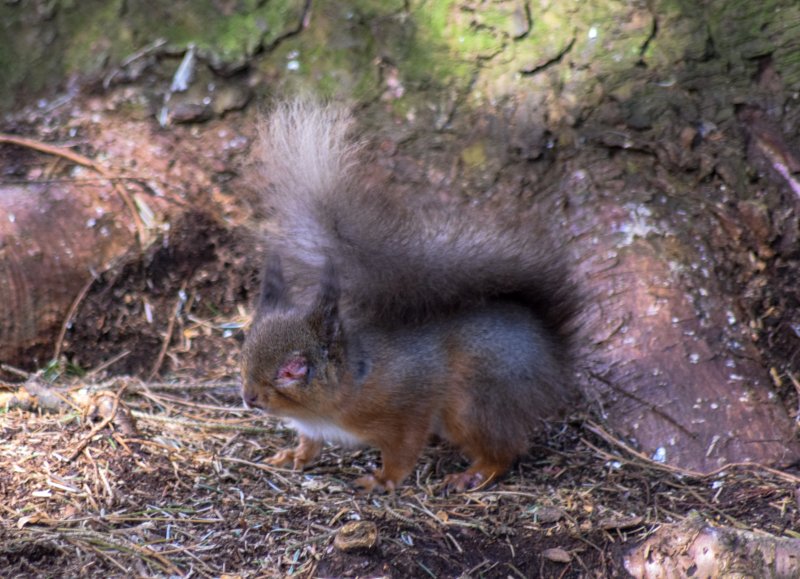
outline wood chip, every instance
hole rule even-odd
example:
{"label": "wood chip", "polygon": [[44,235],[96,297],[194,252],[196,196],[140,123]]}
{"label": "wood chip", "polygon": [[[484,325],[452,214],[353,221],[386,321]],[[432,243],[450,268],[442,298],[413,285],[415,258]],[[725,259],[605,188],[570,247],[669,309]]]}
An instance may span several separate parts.
{"label": "wood chip", "polygon": [[355,521],[345,524],[337,533],[334,540],[334,546],[339,550],[346,552],[358,550],[369,550],[376,546],[378,541],[378,530],[376,524],[370,521]]}

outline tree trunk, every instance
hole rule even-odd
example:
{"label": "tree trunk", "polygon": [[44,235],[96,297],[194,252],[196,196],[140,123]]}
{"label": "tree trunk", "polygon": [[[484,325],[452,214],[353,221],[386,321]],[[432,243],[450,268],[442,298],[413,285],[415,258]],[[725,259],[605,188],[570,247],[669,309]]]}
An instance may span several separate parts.
{"label": "tree trunk", "polygon": [[47,185],[12,185],[0,187],[0,361],[29,368],[43,366],[52,359],[59,345],[71,306],[93,279],[93,273],[104,270],[112,260],[126,252],[135,240],[133,227],[127,228],[123,202],[113,193],[110,183],[78,184],[73,182]]}

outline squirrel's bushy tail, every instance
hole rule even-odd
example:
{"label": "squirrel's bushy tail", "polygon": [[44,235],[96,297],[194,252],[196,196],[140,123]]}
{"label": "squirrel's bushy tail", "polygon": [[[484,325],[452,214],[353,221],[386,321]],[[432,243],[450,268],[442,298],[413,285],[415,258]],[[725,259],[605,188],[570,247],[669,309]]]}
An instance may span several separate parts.
{"label": "squirrel's bushy tail", "polygon": [[340,282],[342,295],[353,315],[366,316],[372,323],[401,324],[492,299],[511,299],[527,303],[550,329],[561,335],[572,312],[573,295],[558,251],[518,225],[508,226],[477,211],[439,210],[413,211],[386,190],[367,187],[358,179],[358,159],[362,146],[350,137],[351,117],[343,108],[299,100],[278,105],[262,126],[260,152],[267,189],[266,201],[272,212],[269,250],[277,251],[290,270],[311,286],[314,274],[318,280],[326,263],[332,263]]}

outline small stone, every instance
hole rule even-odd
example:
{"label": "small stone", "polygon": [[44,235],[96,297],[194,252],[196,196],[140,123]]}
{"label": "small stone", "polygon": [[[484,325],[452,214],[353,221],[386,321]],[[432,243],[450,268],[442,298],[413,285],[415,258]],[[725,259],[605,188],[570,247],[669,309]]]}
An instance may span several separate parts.
{"label": "small stone", "polygon": [[220,116],[230,111],[239,110],[245,107],[252,97],[251,91],[246,87],[241,86],[237,84],[230,84],[217,89],[211,106],[213,111],[216,115]]}
{"label": "small stone", "polygon": [[536,521],[543,524],[549,524],[554,523],[564,518],[565,514],[561,509],[554,507],[541,506],[534,509],[533,514]]}
{"label": "small stone", "polygon": [[197,123],[206,121],[210,119],[212,115],[211,109],[205,103],[191,102],[177,102],[170,107],[169,114],[169,120],[174,123]]}
{"label": "small stone", "polygon": [[542,555],[547,559],[554,562],[565,563],[569,563],[571,560],[571,556],[566,550],[559,548],[552,548],[544,551]]}
{"label": "small stone", "polygon": [[349,552],[357,550],[369,550],[376,546],[378,541],[378,532],[376,524],[370,521],[353,521],[342,526],[337,533],[334,539],[334,547],[343,552]]}

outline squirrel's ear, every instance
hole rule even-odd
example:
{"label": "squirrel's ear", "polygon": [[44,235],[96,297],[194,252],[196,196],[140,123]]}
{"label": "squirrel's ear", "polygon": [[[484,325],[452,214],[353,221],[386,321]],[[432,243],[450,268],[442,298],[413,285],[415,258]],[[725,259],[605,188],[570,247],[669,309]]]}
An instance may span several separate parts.
{"label": "squirrel's ear", "polygon": [[329,258],[325,264],[317,300],[309,315],[309,322],[318,332],[323,343],[330,344],[338,337],[340,330],[340,322],[338,312],[338,303],[340,294],[338,280],[334,267]]}
{"label": "squirrel's ear", "polygon": [[281,307],[288,306],[288,295],[287,288],[282,269],[280,257],[275,254],[268,254],[262,274],[260,294],[258,306],[258,311],[271,310]]}

